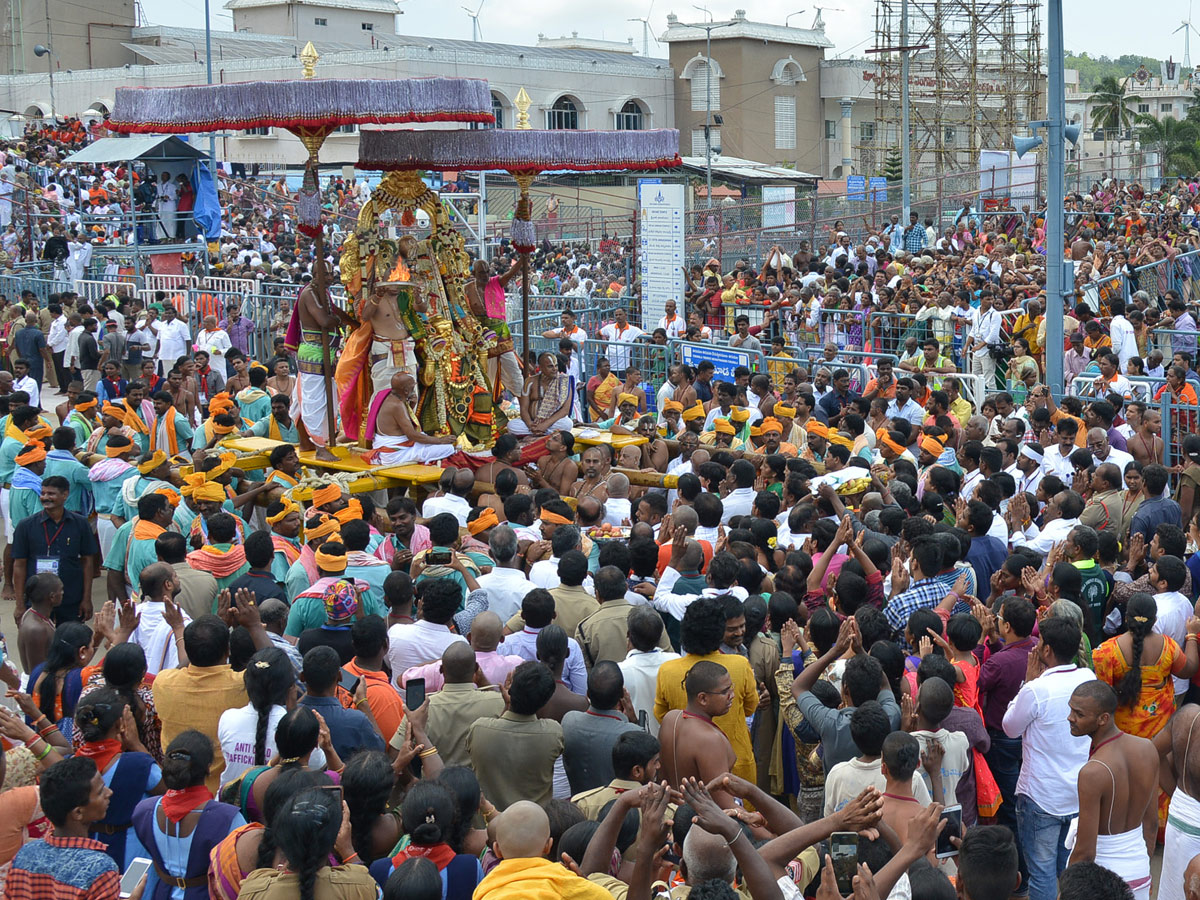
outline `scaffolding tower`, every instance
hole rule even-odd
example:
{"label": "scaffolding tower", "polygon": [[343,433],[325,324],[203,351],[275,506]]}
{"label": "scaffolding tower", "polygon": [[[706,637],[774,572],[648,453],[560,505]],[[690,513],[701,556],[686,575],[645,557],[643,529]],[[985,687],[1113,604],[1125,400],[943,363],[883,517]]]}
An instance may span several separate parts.
{"label": "scaffolding tower", "polygon": [[[1028,122],[1039,118],[1044,102],[1039,0],[876,0],[876,48],[923,47],[909,52],[910,119],[912,174],[914,180],[979,170],[980,150],[1009,148],[1013,134],[1024,131]],[[902,110],[901,53],[891,49],[875,55],[876,126],[869,142],[862,142],[859,155],[864,172],[881,175],[889,152],[899,152]],[[906,2],[908,15],[907,36],[901,39],[901,12]]]}

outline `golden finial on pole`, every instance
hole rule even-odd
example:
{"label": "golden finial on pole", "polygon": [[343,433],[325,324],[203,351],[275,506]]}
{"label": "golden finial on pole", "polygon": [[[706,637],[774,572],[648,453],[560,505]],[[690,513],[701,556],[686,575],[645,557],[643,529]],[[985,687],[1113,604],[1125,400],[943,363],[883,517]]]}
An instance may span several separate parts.
{"label": "golden finial on pole", "polygon": [[533,102],[523,87],[521,87],[514,100],[514,105],[517,109],[517,114],[515,128],[519,130],[531,130],[531,125],[528,112]]}
{"label": "golden finial on pole", "polygon": [[320,58],[318,53],[313,43],[309,41],[299,55],[303,68],[303,78],[308,79],[313,78],[315,73],[315,67]]}

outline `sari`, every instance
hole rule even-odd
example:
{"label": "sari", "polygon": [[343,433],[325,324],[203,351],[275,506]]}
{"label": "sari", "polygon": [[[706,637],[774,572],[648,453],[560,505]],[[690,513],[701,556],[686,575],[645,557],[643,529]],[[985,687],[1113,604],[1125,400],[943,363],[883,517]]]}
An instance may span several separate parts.
{"label": "sari", "polygon": [[608,417],[608,410],[616,393],[621,386],[621,382],[611,371],[606,378],[597,384],[593,391],[593,403],[589,404],[590,417],[594,421]]}
{"label": "sari", "polygon": [[217,900],[237,900],[242,882],[251,873],[242,870],[238,859],[237,846],[241,837],[251,832],[266,829],[261,823],[252,822],[237,828],[211,850],[208,877],[209,895]]}
{"label": "sari", "polygon": [[[1175,710],[1174,683],[1171,676],[1177,665],[1185,662],[1184,652],[1173,639],[1164,635],[1162,649],[1157,660],[1149,661],[1143,655],[1142,664],[1142,683],[1139,697],[1132,706],[1119,705],[1114,716],[1115,723],[1122,732],[1151,740],[1167,723]],[[1091,652],[1096,678],[1115,688],[1131,668],[1118,644],[1118,638],[1114,637],[1104,642]],[[1158,816],[1160,829],[1165,823],[1170,797],[1159,790],[1158,797]]]}

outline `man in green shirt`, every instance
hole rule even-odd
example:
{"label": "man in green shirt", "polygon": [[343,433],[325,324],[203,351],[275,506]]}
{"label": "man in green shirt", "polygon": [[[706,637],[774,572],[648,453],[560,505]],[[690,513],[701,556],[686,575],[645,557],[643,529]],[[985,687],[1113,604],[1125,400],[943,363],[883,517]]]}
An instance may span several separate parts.
{"label": "man in green shirt", "polygon": [[1098,552],[1099,537],[1096,529],[1085,525],[1078,525],[1069,534],[1064,547],[1064,556],[1081,574],[1080,600],[1090,612],[1090,626],[1085,630],[1094,647],[1101,638],[1105,606],[1110,590],[1109,583],[1104,571],[1094,558]]}

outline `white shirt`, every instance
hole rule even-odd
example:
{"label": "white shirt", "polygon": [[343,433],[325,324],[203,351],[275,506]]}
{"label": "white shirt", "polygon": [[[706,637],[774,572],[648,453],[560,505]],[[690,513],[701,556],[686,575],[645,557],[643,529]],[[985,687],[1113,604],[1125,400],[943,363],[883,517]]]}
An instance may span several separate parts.
{"label": "white shirt", "polygon": [[79,338],[83,334],[85,329],[82,325],[78,325],[69,330],[65,361],[65,367],[78,367],[79,355]]}
{"label": "white shirt", "polygon": [[1060,518],[1049,523],[1039,530],[1037,526],[1031,523],[1025,528],[1024,532],[1016,531],[1011,536],[1012,547],[1025,546],[1044,557],[1054,545],[1066,539],[1072,529],[1079,524],[1078,518],[1066,519]]}
{"label": "white shirt", "polygon": [[676,594],[671,591],[681,575],[679,571],[668,565],[661,576],[649,605],[660,612],[666,613],[681,621],[688,605],[699,596],[712,597],[730,594],[745,602],[748,597],[748,593],[745,588],[735,585],[726,590],[721,590],[711,586],[703,589],[699,595],[689,594]]}
{"label": "white shirt", "polygon": [[1074,474],[1074,468],[1069,459],[1070,454],[1079,448],[1073,444],[1066,456],[1063,456],[1059,445],[1057,444],[1045,449],[1044,453],[1043,468],[1046,474],[1054,474],[1069,485]]}
{"label": "white shirt", "polygon": [[[728,414],[722,412],[719,405],[713,407],[706,416],[705,422],[702,431],[712,431],[715,420],[719,418],[728,418]],[[747,425],[752,425],[764,418],[761,411],[757,406],[740,407],[731,406],[731,412],[735,409],[744,409],[749,415],[747,421]],[[740,426],[734,424],[735,430],[740,430]]]}
{"label": "white shirt", "polygon": [[537,587],[520,570],[497,566],[489,572],[476,578],[478,585],[487,591],[489,599],[488,609],[500,616],[501,621],[505,622],[519,611],[525,595]]}
{"label": "white shirt", "polygon": [[177,359],[188,354],[189,350],[190,332],[185,322],[177,318],[169,322],[165,320],[160,321],[157,334],[158,342],[157,359],[165,363],[174,364]]}
{"label": "white shirt", "polygon": [[226,355],[232,348],[232,344],[227,332],[219,328],[214,331],[201,330],[197,335],[196,342],[198,349],[207,352],[210,358],[210,366],[221,374],[222,378],[227,377],[227,368]]}
{"label": "white shirt", "polygon": [[645,332],[636,326],[628,324],[622,329],[615,322],[607,325],[600,329],[599,334],[602,341],[610,342],[609,346],[603,351],[609,360],[611,368],[614,372],[623,372],[630,364],[630,350],[612,345],[616,343],[632,343]]}
{"label": "white shirt", "polygon": [[960,495],[968,500],[972,499],[975,491],[982,479],[982,471],[978,468],[969,472],[964,470],[963,478],[960,490]]}
{"label": "white shirt", "polygon": [[752,510],[756,493],[753,487],[739,488],[732,491],[726,497],[722,498],[723,508],[721,524],[727,525],[732,517],[750,515]]}
{"label": "white shirt", "polygon": [[986,356],[990,351],[988,347],[999,342],[1001,323],[1000,313],[996,309],[991,309],[986,313],[980,313],[972,327],[969,339],[984,342],[984,346],[974,350],[973,355],[978,358]]}
{"label": "white shirt", "polygon": [[[259,714],[251,704],[242,707],[230,709],[221,714],[218,725],[218,739],[225,762],[225,768],[220,777],[220,783],[222,787],[240,776],[255,765],[255,738]],[[277,726],[288,710],[283,705],[274,705],[269,711],[264,746],[264,764],[268,763],[276,752],[275,733]],[[319,747],[313,750],[309,758],[309,768],[320,771],[327,763],[323,752]]]}
{"label": "white shirt", "polygon": [[1022,763],[1016,789],[1018,795],[1026,795],[1048,814],[1055,816],[1073,816],[1079,812],[1077,779],[1079,771],[1088,759],[1090,740],[1087,736],[1072,736],[1068,720],[1070,696],[1079,685],[1096,678],[1091,670],[1072,665],[1048,668],[1040,677],[1024,684],[1010,703],[1003,717],[1003,729],[1010,738],[1022,737]]}
{"label": "white shirt", "polygon": [[[963,776],[970,771],[971,758],[969,740],[963,732],[951,732],[944,728],[936,731],[919,730],[911,732],[920,744],[922,753],[926,752],[931,744],[936,741],[942,745],[944,752],[941,768],[941,776],[945,798],[955,797],[956,787]],[[914,774],[920,777],[927,788],[931,788],[928,773],[920,765]]]}
{"label": "white shirt", "polygon": [[388,631],[389,644],[388,655],[394,682],[400,688],[399,682],[395,680],[408,668],[440,659],[443,652],[451,643],[466,642],[462,636],[452,633],[447,625],[440,625],[424,620],[419,620],[410,624],[395,624]]}
{"label": "white shirt", "polygon": [[631,501],[627,498],[619,498],[609,497],[604,503],[604,514],[603,521],[615,526],[624,525],[626,520],[632,523],[632,508]]}
{"label": "white shirt", "polygon": [[624,685],[629,694],[639,718],[644,710],[646,723],[649,733],[657,737],[661,726],[653,713],[655,700],[658,670],[663,663],[681,657],[676,653],[655,648],[646,652],[630,649],[624,660],[618,663],[624,679]]}
{"label": "white shirt", "polygon": [[889,418],[902,417],[914,426],[920,427],[925,417],[925,410],[910,397],[903,407],[897,405],[895,399],[890,400],[886,413]]}
{"label": "white shirt", "polygon": [[427,520],[440,513],[449,513],[455,516],[459,523],[460,527],[466,527],[468,515],[471,509],[471,505],[466,499],[453,494],[431,497],[425,500],[422,506],[422,517]]}
{"label": "white shirt", "polygon": [[1118,355],[1120,362],[1120,369],[1123,373],[1129,359],[1139,355],[1135,334],[1132,325],[1124,315],[1113,316],[1110,322],[1110,335],[1113,351]]}
{"label": "white shirt", "polygon": [[686,331],[686,324],[682,316],[677,314],[669,319],[665,316],[660,319],[657,327],[666,330],[668,339],[682,338]]}
{"label": "white shirt", "polygon": [[30,405],[36,408],[40,408],[40,387],[37,381],[29,375],[14,380],[12,385],[13,391],[24,391],[28,393],[30,397]]}
{"label": "white shirt", "polygon": [[53,319],[47,336],[47,343],[52,352],[56,353],[65,351],[69,341],[67,331],[67,317],[64,315],[59,315]]}
{"label": "white shirt", "polygon": [[[162,602],[144,600],[135,606],[139,616],[138,626],[128,638],[128,642],[142,647],[146,658],[148,675],[157,675],[160,670],[178,667],[178,652],[171,628],[164,620],[163,613],[165,606]],[[187,613],[182,613],[185,626],[191,621]]]}
{"label": "white shirt", "polygon": [[1133,456],[1125,451],[1121,451],[1110,445],[1108,456],[1104,460],[1100,460],[1093,454],[1097,467],[1102,464],[1111,463],[1116,465],[1122,473],[1122,486],[1127,487],[1124,483],[1124,474],[1126,466],[1133,461]]}
{"label": "white shirt", "polygon": [[[865,762],[857,757],[835,764],[825,778],[824,816],[828,816],[840,810],[866,787],[874,787],[882,793],[886,788],[886,779],[881,773],[881,759]],[[923,808],[933,801],[922,777],[922,770],[913,772],[911,785],[914,798]],[[950,790],[946,789],[944,794],[947,798],[952,795]]]}
{"label": "white shirt", "polygon": [[[1166,592],[1153,595],[1156,605],[1156,620],[1152,632],[1171,637],[1182,649],[1186,646],[1186,622],[1193,613],[1193,609],[1187,598],[1180,592]],[[1189,680],[1173,676],[1175,694],[1181,693],[1188,688]]]}

